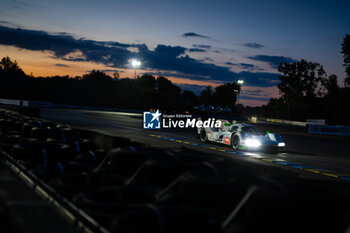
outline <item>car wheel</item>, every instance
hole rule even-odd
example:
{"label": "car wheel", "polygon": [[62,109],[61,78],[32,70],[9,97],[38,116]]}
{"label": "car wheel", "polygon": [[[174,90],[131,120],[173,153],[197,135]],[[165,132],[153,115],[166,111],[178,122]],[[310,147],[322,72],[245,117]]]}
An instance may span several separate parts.
{"label": "car wheel", "polygon": [[233,149],[238,149],[238,148],[240,144],[240,139],[238,135],[233,135],[233,137],[231,137],[231,145]]}
{"label": "car wheel", "polygon": [[201,129],[200,134],[200,140],[203,142],[207,142],[208,139],[207,134],[205,130],[206,129]]}

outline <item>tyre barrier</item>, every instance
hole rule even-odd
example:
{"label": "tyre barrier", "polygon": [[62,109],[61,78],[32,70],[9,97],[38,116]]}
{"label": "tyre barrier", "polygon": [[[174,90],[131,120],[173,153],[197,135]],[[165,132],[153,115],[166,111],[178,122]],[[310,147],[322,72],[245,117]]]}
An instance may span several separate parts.
{"label": "tyre barrier", "polygon": [[242,198],[248,188],[248,182],[240,180],[226,180],[210,179],[190,174],[184,174],[173,186],[173,188],[158,193],[157,198],[157,204],[168,204],[176,203],[182,206],[201,207],[226,211],[232,210]]}
{"label": "tyre barrier", "polygon": [[116,186],[123,185],[126,181],[124,177],[119,176],[115,174],[107,173],[96,173],[92,172],[90,173],[85,172],[77,174],[64,175],[51,181],[50,184],[56,191],[65,196],[70,198],[77,194],[81,192],[93,190],[103,187]]}
{"label": "tyre barrier", "polygon": [[24,115],[30,117],[40,117],[40,109],[37,107],[33,107],[23,106],[11,104],[6,104],[0,103],[0,108],[3,109],[20,114],[20,115]]}
{"label": "tyre barrier", "polygon": [[110,170],[121,175],[130,176],[136,172],[141,166],[143,164],[149,159],[154,160],[165,161],[163,162],[175,160],[176,162],[176,157],[169,155],[164,151],[160,150],[152,150],[152,148],[132,147],[133,148],[128,147],[122,148],[114,150],[110,153],[110,160],[108,160],[110,163]]}
{"label": "tyre barrier", "polygon": [[80,163],[73,161],[69,162],[61,162],[51,163],[43,165],[39,165],[32,168],[30,171],[34,173],[39,178],[47,182],[55,178],[62,177],[60,176],[75,174],[92,172],[95,168],[96,167],[94,164],[84,163]]}
{"label": "tyre barrier", "polygon": [[111,232],[152,232],[156,233],[165,232],[171,233],[186,232],[201,232],[205,233],[214,232],[220,232],[220,222],[222,221],[224,214],[220,212],[208,209],[198,208],[168,207],[160,207],[153,205],[151,205],[146,207],[126,212],[115,218],[111,224]]}
{"label": "tyre barrier", "polygon": [[[209,153],[184,148],[176,149],[167,149],[157,148],[127,139],[116,137],[109,137],[88,131],[77,130],[68,126],[38,118],[28,117],[7,109],[0,109],[0,150],[4,160],[23,171],[35,186],[41,187],[39,193],[45,191],[51,195],[49,199],[62,204],[79,222],[71,225],[84,227],[79,232],[155,233],[196,232],[212,233],[281,232],[297,232],[301,229],[306,232],[344,232],[349,228],[350,218],[350,206],[348,202],[350,191],[348,184],[328,181],[312,181],[295,178],[291,180],[268,171],[255,171],[249,167],[245,167],[226,157],[219,157]],[[9,222],[13,222],[15,217],[9,214]]]}
{"label": "tyre barrier", "polygon": [[160,189],[151,187],[133,186],[122,186],[120,187],[113,187],[101,188],[93,191],[81,193],[77,194],[73,199],[74,203],[75,203],[81,206],[88,207],[101,205],[99,206],[106,206],[110,207],[111,205],[130,204],[143,204],[154,203],[156,200],[156,196],[158,192],[159,194]]}
{"label": "tyre barrier", "polygon": [[84,153],[80,153],[75,157],[74,161],[75,161],[82,164],[92,164],[94,165],[99,164],[105,159],[106,155],[105,151],[101,149],[97,149],[93,151],[92,150],[83,152]]}

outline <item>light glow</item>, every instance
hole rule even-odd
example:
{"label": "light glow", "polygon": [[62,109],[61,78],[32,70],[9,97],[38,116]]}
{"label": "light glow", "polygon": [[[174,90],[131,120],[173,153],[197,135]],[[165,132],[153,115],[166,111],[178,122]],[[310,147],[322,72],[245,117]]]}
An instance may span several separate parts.
{"label": "light glow", "polygon": [[261,146],[261,142],[255,139],[251,139],[249,138],[245,140],[245,143],[247,147],[257,147]]}
{"label": "light glow", "polygon": [[278,142],[278,147],[284,147],[285,145],[285,143],[284,142],[280,142],[279,144]]}
{"label": "light glow", "polygon": [[141,66],[141,62],[139,60],[133,59],[131,62],[132,66],[135,68]]}

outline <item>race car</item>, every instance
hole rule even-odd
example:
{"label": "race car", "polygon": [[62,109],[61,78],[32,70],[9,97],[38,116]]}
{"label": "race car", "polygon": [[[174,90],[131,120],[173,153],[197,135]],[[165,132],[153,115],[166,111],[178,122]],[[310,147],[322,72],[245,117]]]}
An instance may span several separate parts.
{"label": "race car", "polygon": [[250,150],[265,149],[274,149],[283,150],[286,144],[285,143],[280,135],[268,132],[263,136],[253,125],[242,123],[231,123],[226,120],[221,120],[221,128],[203,127],[197,129],[198,136],[203,143],[208,141],[229,145],[234,149],[246,149]]}

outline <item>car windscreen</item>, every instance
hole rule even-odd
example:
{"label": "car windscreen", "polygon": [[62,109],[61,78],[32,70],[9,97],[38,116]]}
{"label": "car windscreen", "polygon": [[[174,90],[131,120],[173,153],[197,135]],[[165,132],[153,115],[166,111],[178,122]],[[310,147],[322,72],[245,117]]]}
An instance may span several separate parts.
{"label": "car windscreen", "polygon": [[244,126],[246,127],[242,127],[242,132],[247,133],[254,135],[260,135],[259,131],[254,127],[248,126]]}

